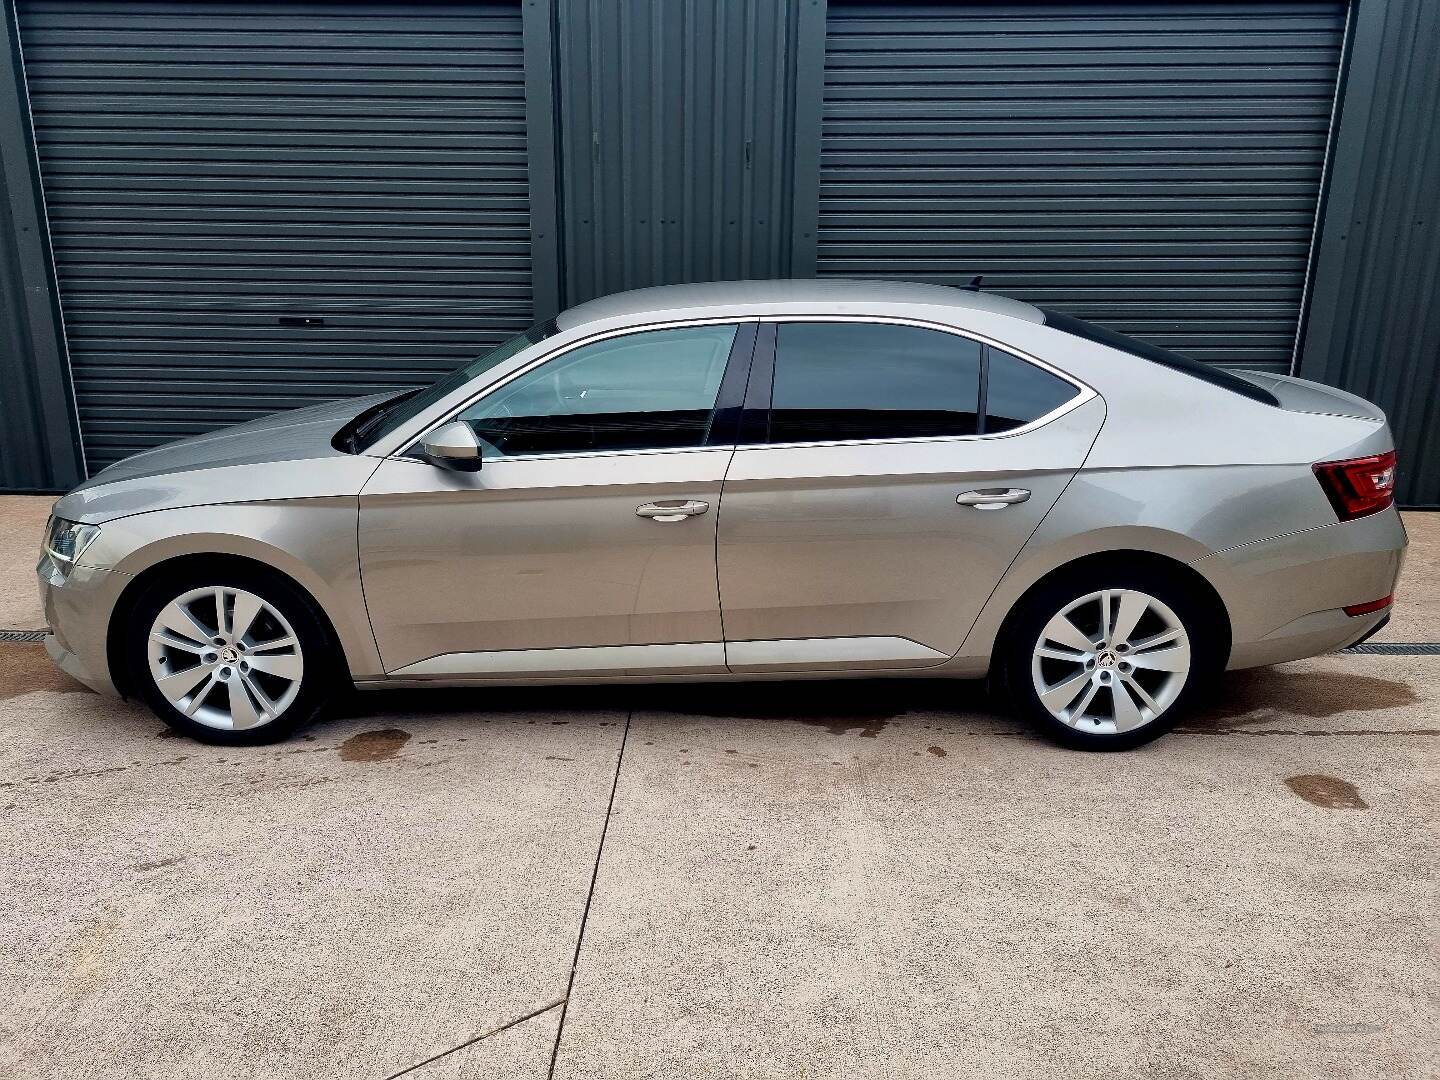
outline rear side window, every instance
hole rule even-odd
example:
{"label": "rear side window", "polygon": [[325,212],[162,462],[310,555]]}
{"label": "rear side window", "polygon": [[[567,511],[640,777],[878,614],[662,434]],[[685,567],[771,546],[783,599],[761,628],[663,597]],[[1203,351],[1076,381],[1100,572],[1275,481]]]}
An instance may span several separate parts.
{"label": "rear side window", "polygon": [[771,443],[957,436],[978,433],[981,345],[963,337],[924,328],[883,324],[800,322],[778,324],[769,439]]}
{"label": "rear side window", "polygon": [[1279,400],[1268,391],[1220,368],[1133,338],[1060,312],[1042,308],[1046,325],[1089,341],[1095,342],[1183,373],[1253,400],[1279,407]]}
{"label": "rear side window", "polygon": [[985,433],[995,433],[1011,430],[1032,422],[1055,410],[1080,393],[1074,385],[1034,365],[999,349],[988,348],[985,394]]}

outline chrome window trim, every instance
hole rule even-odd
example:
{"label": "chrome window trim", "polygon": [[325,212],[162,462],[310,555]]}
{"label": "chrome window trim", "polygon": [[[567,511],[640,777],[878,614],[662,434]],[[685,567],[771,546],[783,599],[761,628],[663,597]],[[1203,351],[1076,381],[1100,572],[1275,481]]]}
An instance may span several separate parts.
{"label": "chrome window trim", "polygon": [[[578,348],[606,339],[666,329],[674,329],[697,326],[759,323],[759,316],[709,317],[669,320],[638,324],[594,333],[553,349],[523,364],[508,374],[479,390],[436,420],[430,421],[415,420],[406,428],[398,430],[385,439],[388,449],[370,448],[374,456],[399,460],[416,461],[420,460],[401,451],[417,443],[423,435],[457,418],[461,412],[523,375]],[[719,449],[723,447],[676,447],[645,450],[607,451],[580,451],[519,455],[494,460],[517,461],[579,456],[609,456],[615,454],[683,452],[700,449]]]}
{"label": "chrome window trim", "polygon": [[[527,454],[485,459],[492,466],[503,462],[552,461],[559,459],[580,459],[697,453],[723,451],[732,452],[738,448],[734,443],[664,448],[638,448],[622,450],[595,450],[558,452],[546,454]],[[387,456],[387,460],[410,462],[429,465],[424,459],[397,452]]]}
{"label": "chrome window trim", "polygon": [[965,330],[940,322],[904,316],[837,314],[792,314],[771,316],[739,315],[668,320],[632,325],[587,335],[533,359],[497,381],[481,389],[433,422],[415,424],[415,434],[393,433],[386,441],[394,444],[388,451],[374,451],[376,457],[425,464],[423,460],[402,452],[417,442],[424,434],[457,418],[458,414],[520,376],[575,349],[601,340],[656,330],[697,326],[753,323],[820,322],[847,322],[909,326],[942,332],[986,346],[994,347],[1044,370],[1078,389],[1077,395],[1055,409],[1018,428],[990,434],[815,441],[597,451],[579,451],[518,455],[493,460],[508,462],[681,453],[721,450],[754,450],[840,446],[903,445],[968,442],[1004,439],[1026,434],[1048,424],[1101,395],[1085,382],[1028,352],[978,332]]}
{"label": "chrome window trim", "polygon": [[789,442],[753,443],[740,446],[740,450],[779,449],[816,447],[969,442],[1005,439],[1025,434],[1048,424],[1101,395],[1082,380],[1027,352],[983,334],[932,321],[902,316],[847,315],[790,315],[761,317],[761,323],[812,322],[844,322],[901,325],[934,330],[998,349],[1042,369],[1076,388],[1078,393],[1057,408],[1019,427],[1002,432],[983,434]]}

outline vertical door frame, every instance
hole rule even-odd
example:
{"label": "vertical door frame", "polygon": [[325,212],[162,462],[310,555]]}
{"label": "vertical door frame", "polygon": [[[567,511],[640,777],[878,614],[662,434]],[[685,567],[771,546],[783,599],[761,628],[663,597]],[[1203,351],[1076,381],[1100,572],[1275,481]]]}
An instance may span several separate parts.
{"label": "vertical door frame", "polygon": [[16,302],[6,315],[17,324],[0,330],[0,396],[4,417],[0,447],[16,472],[6,480],[9,490],[56,491],[68,489],[87,477],[74,391],[21,47],[16,0],[3,0],[0,13],[0,162],[5,200],[0,257],[8,263],[5,274],[17,286],[9,299]]}
{"label": "vertical door frame", "polygon": [[560,103],[556,76],[556,0],[521,0],[527,141],[533,311],[536,321],[548,320],[564,308],[560,259],[561,200],[557,122]]}
{"label": "vertical door frame", "polygon": [[1351,0],[1347,18],[1347,40],[1342,62],[1330,137],[1331,144],[1312,242],[1306,292],[1303,301],[1290,373],[1323,382],[1334,382],[1343,357],[1333,350],[1336,320],[1341,317],[1349,228],[1362,204],[1360,184],[1375,99],[1381,85],[1380,63],[1390,0]]}
{"label": "vertical door frame", "polygon": [[790,275],[797,278],[815,278],[817,270],[818,222],[827,6],[827,0],[799,0],[796,24],[792,190],[792,225]]}

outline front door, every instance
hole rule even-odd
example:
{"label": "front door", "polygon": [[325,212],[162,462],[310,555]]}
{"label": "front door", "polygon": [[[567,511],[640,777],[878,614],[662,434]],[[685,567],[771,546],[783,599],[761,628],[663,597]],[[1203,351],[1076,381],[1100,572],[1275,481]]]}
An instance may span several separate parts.
{"label": "front door", "polygon": [[923,667],[943,663],[957,652],[989,593],[1082,463],[1099,429],[1104,407],[1090,392],[1039,366],[957,334],[926,326],[850,321],[793,321],[763,328],[750,381],[746,429],[753,444],[737,450],[724,484],[719,535],[719,572],[729,668],[736,672],[866,667]]}
{"label": "front door", "polygon": [[731,383],[743,384],[754,327],[727,323],[664,328],[612,336],[575,347],[489,392],[459,413],[480,439],[483,465],[477,473],[450,472],[402,455],[384,461],[360,495],[360,559],[366,601],[387,673],[418,678],[552,677],[725,670],[714,552],[722,478],[733,453],[733,431],[722,430]]}

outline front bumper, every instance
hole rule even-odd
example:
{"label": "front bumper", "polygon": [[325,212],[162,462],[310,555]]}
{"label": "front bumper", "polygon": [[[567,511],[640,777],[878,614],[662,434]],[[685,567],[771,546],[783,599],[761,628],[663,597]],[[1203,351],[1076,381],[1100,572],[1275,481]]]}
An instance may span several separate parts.
{"label": "front bumper", "polygon": [[1275,664],[1339,650],[1371,635],[1392,613],[1389,607],[1356,617],[1346,615],[1342,608],[1372,601],[1394,592],[1408,541],[1398,514],[1393,507],[1378,514],[1243,545],[1213,553],[1193,564],[1217,587],[1230,615],[1233,634],[1229,669]]}
{"label": "front bumper", "polygon": [[119,696],[109,668],[107,638],[111,615],[124,588],[130,579],[128,575],[95,567],[77,566],[66,570],[46,554],[37,566],[40,594],[50,632],[45,639],[46,650],[57,665],[69,675],[97,692],[111,696]]}

